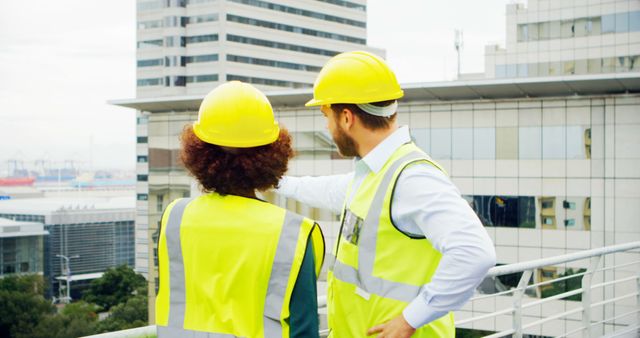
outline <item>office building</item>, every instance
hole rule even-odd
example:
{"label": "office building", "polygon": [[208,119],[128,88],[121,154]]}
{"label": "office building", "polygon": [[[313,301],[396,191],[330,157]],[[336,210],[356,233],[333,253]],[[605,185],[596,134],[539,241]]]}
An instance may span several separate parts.
{"label": "office building", "polygon": [[367,50],[383,56],[385,51],[366,45],[366,0],[137,0],[137,99],[161,105],[168,101],[174,114],[150,114],[146,111],[137,111],[137,167],[136,270],[148,277],[150,294],[156,289],[155,239],[162,211],[172,200],[189,195],[194,188],[177,161],[178,139],[169,135],[178,135],[185,123],[195,120],[194,116],[181,114],[184,108],[172,104],[185,98],[200,98],[220,83],[233,80],[248,82],[265,91],[279,91],[294,88],[311,88],[318,72],[329,58],[341,52],[355,50]]}
{"label": "office building", "polygon": [[0,277],[13,274],[42,274],[44,270],[43,251],[43,243],[44,237],[48,235],[42,223],[32,221],[26,222],[22,222],[0,217]]}
{"label": "office building", "polygon": [[[597,72],[582,72],[583,60],[598,59],[623,57],[630,66],[637,52],[637,31],[603,32],[599,35],[562,37],[552,39],[517,42],[518,25],[542,29],[558,20],[574,20],[599,15],[606,23],[610,15],[632,18],[638,3],[633,1],[592,2],[584,6],[578,1],[530,1],[528,14],[546,7],[547,16],[516,14],[527,11],[523,5],[508,5],[507,49],[487,56],[486,78],[457,82],[404,84],[405,96],[400,103],[398,123],[409,126],[416,144],[444,167],[485,226],[496,245],[499,264],[507,264],[560,255],[614,244],[640,240],[640,228],[636,225],[640,215],[640,159],[640,73],[633,67],[617,70],[606,67]],[[138,219],[148,215],[149,232],[153,233],[166,202],[198,191],[178,162],[179,136],[185,125],[195,120],[203,94],[152,99],[141,98],[112,103],[138,110],[139,163],[138,208]],[[279,120],[292,134],[297,155],[290,164],[289,176],[343,174],[353,169],[353,161],[339,156],[317,108],[305,108],[304,104],[312,95],[310,89],[291,89],[268,93]],[[267,192],[266,199],[318,220],[331,247],[337,233],[339,215],[315,209]],[[586,268],[583,262],[538,269],[532,278],[537,282]],[[575,323],[562,318],[527,334],[555,336],[569,331]],[[634,306],[633,299],[626,300],[600,307],[593,315],[602,319]],[[530,321],[553,315],[558,308],[571,308],[571,301],[560,301],[552,306],[542,306],[527,314]],[[593,301],[613,298],[618,293],[638,286],[631,281],[592,293]],[[513,287],[519,276],[497,278],[478,291],[487,292]],[[638,260],[635,254],[619,254],[602,264],[609,266]],[[497,311],[496,303],[465,309],[460,314]],[[630,318],[621,318],[598,327],[601,332],[625,323]],[[636,276],[632,265],[614,272],[617,277]],[[497,331],[497,321],[488,321],[474,328]],[[550,291],[541,286],[526,297],[545,297]],[[600,47],[583,47],[580,41],[601,40]],[[561,62],[562,74],[549,71],[551,62]],[[564,72],[566,62],[569,70],[573,59],[574,74]],[[570,10],[573,6],[587,9],[587,15],[581,14],[584,9]],[[546,72],[535,71],[543,63]],[[559,51],[548,49],[559,44]],[[608,40],[618,41],[611,47]]]}
{"label": "office building", "polygon": [[[78,299],[80,291],[109,268],[123,264],[134,266],[134,230],[135,202],[133,197],[85,197],[83,198],[41,198],[8,200],[0,201],[0,217],[17,222],[27,222],[39,224],[46,233],[42,247],[44,255],[41,270],[49,287],[48,296],[59,296],[60,286],[66,284],[67,268],[65,260],[62,256],[69,258],[72,284],[72,297]],[[20,272],[23,268],[22,262],[15,261],[20,264]]]}
{"label": "office building", "polygon": [[496,45],[487,46],[485,52],[485,77],[490,78],[502,78],[558,76],[636,72],[640,71],[640,2],[633,0],[573,0],[569,1],[529,0],[526,5],[521,3],[507,4],[506,25],[506,45],[504,49]]}

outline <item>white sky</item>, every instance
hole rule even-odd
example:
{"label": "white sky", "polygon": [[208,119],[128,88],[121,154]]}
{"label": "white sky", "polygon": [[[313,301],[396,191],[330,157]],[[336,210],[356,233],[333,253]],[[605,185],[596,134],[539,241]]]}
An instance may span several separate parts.
{"label": "white sky", "polygon": [[[135,97],[135,0],[100,1],[96,0],[0,1],[0,177],[6,168],[6,159],[22,159],[28,166],[34,159],[48,159],[53,161],[72,160],[99,168],[133,169],[135,165],[135,114],[133,110],[107,105],[108,100]],[[461,69],[463,73],[484,71],[484,45],[504,42],[505,36],[505,16],[507,0],[393,0],[368,0],[368,44],[386,50],[388,62],[395,71],[401,83],[454,80],[456,71],[456,55],[453,45],[455,29],[463,29],[465,46],[462,55]]]}

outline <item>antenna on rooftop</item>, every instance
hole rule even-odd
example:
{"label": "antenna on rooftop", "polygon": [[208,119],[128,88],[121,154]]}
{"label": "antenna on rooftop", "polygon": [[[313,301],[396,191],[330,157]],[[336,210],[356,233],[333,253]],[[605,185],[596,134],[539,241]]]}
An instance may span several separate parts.
{"label": "antenna on rooftop", "polygon": [[463,40],[463,31],[456,28],[455,33],[455,37],[454,46],[456,50],[457,54],[457,79],[461,78],[460,77],[460,53],[464,45]]}

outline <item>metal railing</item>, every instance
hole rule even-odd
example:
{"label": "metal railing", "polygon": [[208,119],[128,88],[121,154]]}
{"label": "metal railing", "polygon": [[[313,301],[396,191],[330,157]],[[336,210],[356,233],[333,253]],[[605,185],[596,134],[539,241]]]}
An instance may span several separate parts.
{"label": "metal railing", "polygon": [[[494,318],[510,316],[510,327],[484,337],[489,338],[510,336],[520,338],[525,334],[544,335],[544,332],[531,330],[547,323],[565,318],[571,322],[580,324],[559,334],[550,334],[551,336],[564,337],[574,336],[585,337],[597,337],[605,335],[596,331],[598,325],[611,323],[632,315],[636,316],[634,323],[619,325],[619,331],[608,333],[607,337],[615,337],[621,335],[634,336],[640,328],[640,269],[633,266],[640,266],[640,255],[633,261],[610,266],[600,267],[605,257],[618,253],[638,253],[631,250],[640,249],[640,242],[628,243],[524,262],[495,267],[489,270],[487,277],[491,278],[516,273],[522,273],[517,286],[512,289],[490,294],[478,294],[470,300],[467,306],[474,308],[474,303],[491,299],[501,298],[501,302],[511,304],[502,309],[489,312],[483,309],[468,311],[463,310],[456,312],[456,318],[463,317],[467,311],[473,315],[455,321],[456,327],[479,328],[472,323]],[[530,284],[534,272],[545,267],[561,265],[586,259],[590,260],[585,271],[570,275],[542,281]],[[529,291],[556,283],[581,277],[581,287],[544,298],[528,297]],[[545,316],[527,316],[524,312],[546,304],[562,302],[562,299],[581,294],[581,301],[570,301],[571,309]],[[631,310],[618,315],[615,311],[609,318],[603,315],[603,319],[594,319],[593,310],[628,299],[635,296],[635,304]],[[632,291],[611,298],[593,302],[593,291],[630,282],[636,283]],[[96,338],[133,337],[155,333],[155,325],[141,328],[109,333],[90,337]],[[319,315],[326,315],[326,296],[318,296]],[[602,282],[593,284],[595,274],[609,272],[614,278],[602,278]],[[624,268],[631,269],[633,275],[616,279],[615,274]],[[496,332],[495,327],[482,327],[478,329]],[[325,329],[319,331],[321,337],[326,337],[329,331]],[[578,314],[582,314],[578,320]]]}
{"label": "metal railing", "polygon": [[[510,336],[520,338],[526,333],[536,335],[596,337],[604,335],[603,330],[595,331],[603,324],[614,325],[623,318],[635,315],[635,320],[617,325],[625,332],[636,332],[640,327],[640,255],[636,256],[634,261],[600,267],[605,257],[618,253],[628,253],[640,248],[640,242],[628,243],[524,262],[495,267],[489,270],[487,277],[493,278],[514,273],[523,273],[516,288],[504,291],[472,297],[467,306],[473,309],[476,302],[500,297],[501,304],[510,301],[510,307],[490,312],[478,310],[456,312],[456,317],[471,312],[472,316],[455,321],[456,327],[465,327],[479,329],[471,323],[499,318],[504,322],[505,317],[511,317],[511,327],[502,329],[498,332],[485,337],[490,338]],[[567,263],[589,259],[586,271],[566,276],[530,283],[535,271],[545,267],[562,265]],[[528,291],[550,286],[555,283],[581,277],[580,287],[543,298],[526,296]],[[614,288],[624,283],[635,283],[629,292],[618,294],[621,288],[617,289],[614,297],[593,302],[594,290],[600,290],[604,294],[604,288]],[[527,315],[527,322],[523,321],[525,311],[555,303],[566,310],[547,315]],[[560,334],[546,334],[542,328],[544,324],[560,320],[564,320],[573,324]],[[617,309],[612,311],[604,311],[601,307],[630,299],[635,297],[635,304],[630,311],[618,313]],[[563,299],[581,294],[581,301],[570,301],[571,304],[558,304]],[[602,320],[593,319],[594,308],[602,310]],[[602,273],[602,282],[593,284],[594,275]],[[630,276],[615,278],[624,269]],[[494,323],[494,327],[486,331],[495,331],[500,327]],[[609,273],[611,278],[604,278],[604,273]],[[608,317],[606,312],[614,312]]]}

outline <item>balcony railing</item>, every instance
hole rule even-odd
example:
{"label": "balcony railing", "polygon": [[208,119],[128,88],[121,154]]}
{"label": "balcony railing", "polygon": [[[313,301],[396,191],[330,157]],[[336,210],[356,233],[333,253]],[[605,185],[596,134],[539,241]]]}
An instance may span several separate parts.
{"label": "balcony railing", "polygon": [[[525,335],[564,337],[640,337],[640,253],[636,250],[640,249],[640,242],[633,242],[536,260],[495,267],[489,270],[486,281],[497,277],[517,273],[522,273],[516,288],[488,294],[477,293],[464,308],[456,312],[456,327],[496,332],[484,337],[489,338],[509,336],[519,338]],[[586,271],[565,276],[535,281],[534,273],[550,266],[557,267],[571,263],[575,268],[585,261]],[[140,328],[92,336],[93,338],[142,337],[155,334],[155,325]],[[540,290],[575,278],[581,278],[580,287],[543,298],[538,297]],[[319,296],[318,301],[320,316],[326,316],[326,296]],[[328,330],[324,329],[319,331],[322,338],[328,336]],[[580,301],[562,300],[580,295]],[[623,261],[616,265],[616,260]],[[626,256],[613,257],[622,254]]]}
{"label": "balcony railing", "polygon": [[[640,326],[640,256],[636,250],[640,248],[640,242],[633,242],[530,261],[495,267],[488,272],[488,279],[515,273],[522,273],[517,286],[512,289],[490,294],[478,295],[472,298],[464,309],[456,313],[456,327],[479,329],[499,332],[484,337],[489,338],[510,336],[518,338],[528,335],[563,337],[599,337],[604,335],[636,337]],[[531,284],[531,280],[535,272],[547,267],[570,263],[574,266],[579,266],[578,262],[586,260],[586,270],[572,275],[542,280]],[[530,297],[530,291],[551,286],[559,282],[565,282],[574,278],[581,278],[580,287],[544,298]],[[575,295],[580,295],[581,301],[561,300]],[[625,254],[617,259],[622,263],[615,264],[614,255]],[[492,301],[496,310],[487,311]],[[552,313],[554,308],[563,310]]]}

